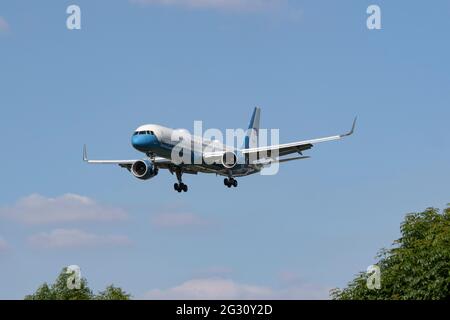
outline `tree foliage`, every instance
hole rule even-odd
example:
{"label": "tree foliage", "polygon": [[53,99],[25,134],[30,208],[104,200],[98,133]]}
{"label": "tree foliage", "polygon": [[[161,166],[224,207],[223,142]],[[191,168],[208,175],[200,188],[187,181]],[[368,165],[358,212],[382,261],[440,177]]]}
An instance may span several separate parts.
{"label": "tree foliage", "polygon": [[407,214],[401,226],[401,237],[395,241],[391,249],[382,249],[377,257],[380,261],[376,264],[380,267],[381,275],[381,288],[377,290],[370,290],[367,286],[368,273],[360,272],[343,290],[335,289],[331,291],[331,298],[339,300],[387,299],[402,300],[437,299],[450,299],[450,205],[441,212],[434,208],[429,208],[422,212]]}
{"label": "tree foliage", "polygon": [[132,297],[120,288],[113,285],[108,286],[105,290],[100,292],[96,296],[88,286],[87,280],[83,277],[81,280],[79,289],[69,288],[68,283],[67,285],[71,273],[67,273],[67,268],[63,268],[63,269],[53,284],[49,286],[47,283],[42,284],[34,293],[25,297],[25,300],[91,300],[95,299],[100,300],[128,300]]}
{"label": "tree foliage", "polygon": [[96,295],[96,299],[101,300],[129,300],[131,297],[131,295],[127,293],[120,288],[113,285],[109,285],[104,291],[99,292],[97,296]]}

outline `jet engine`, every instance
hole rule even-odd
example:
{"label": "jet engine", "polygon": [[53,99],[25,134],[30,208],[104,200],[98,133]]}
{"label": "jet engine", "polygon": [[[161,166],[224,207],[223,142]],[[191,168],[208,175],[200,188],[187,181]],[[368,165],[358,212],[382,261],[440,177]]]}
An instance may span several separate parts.
{"label": "jet engine", "polygon": [[236,166],[237,162],[237,157],[235,153],[231,152],[224,152],[221,158],[221,163],[225,168],[230,169]]}
{"label": "jet engine", "polygon": [[146,160],[140,160],[135,162],[134,162],[132,166],[131,167],[131,171],[133,175],[137,178],[141,180],[146,180],[150,179],[154,177],[158,174],[158,170],[150,161]]}
{"label": "jet engine", "polygon": [[235,167],[238,161],[238,159],[235,153],[230,151],[221,151],[219,152],[206,153],[203,156],[205,163],[211,165],[213,164],[220,165],[227,169],[231,169]]}

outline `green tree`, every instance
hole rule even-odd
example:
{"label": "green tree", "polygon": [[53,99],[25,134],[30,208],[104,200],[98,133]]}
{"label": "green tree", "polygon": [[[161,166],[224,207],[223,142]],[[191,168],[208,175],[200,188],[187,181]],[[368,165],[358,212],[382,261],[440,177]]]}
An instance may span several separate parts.
{"label": "green tree", "polygon": [[94,299],[107,300],[128,300],[132,297],[120,288],[111,285],[97,295],[94,295],[92,291],[88,286],[87,280],[84,278],[81,279],[79,289],[71,288],[68,285],[69,277],[73,274],[67,272],[67,268],[63,268],[56,280],[50,287],[46,282],[38,288],[35,293],[25,296],[25,300],[90,300]]}
{"label": "green tree", "polygon": [[380,267],[381,275],[381,288],[377,290],[370,290],[367,286],[368,273],[361,272],[343,289],[335,289],[330,292],[332,298],[338,300],[388,299],[403,300],[436,299],[450,299],[450,204],[442,212],[434,208],[429,208],[422,212],[407,214],[405,219],[401,225],[401,237],[395,241],[391,249],[382,249],[377,257],[380,261],[376,264]]}
{"label": "green tree", "polygon": [[52,290],[48,285],[49,284],[45,283],[39,287],[34,294],[25,296],[25,300],[55,300],[56,298],[53,291]]}
{"label": "green tree", "polygon": [[101,300],[129,300],[131,297],[131,295],[127,293],[120,288],[113,285],[109,285],[104,291],[99,292],[97,296],[96,295],[96,299]]}

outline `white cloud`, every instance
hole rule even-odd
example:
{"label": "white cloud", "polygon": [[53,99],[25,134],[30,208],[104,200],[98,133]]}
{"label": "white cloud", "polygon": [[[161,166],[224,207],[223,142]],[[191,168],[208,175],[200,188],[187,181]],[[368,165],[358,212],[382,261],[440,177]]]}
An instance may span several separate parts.
{"label": "white cloud", "polygon": [[111,246],[119,246],[130,245],[131,241],[126,236],[118,235],[100,235],[89,233],[76,229],[55,229],[48,233],[42,233],[31,236],[28,239],[29,244],[35,247],[42,248],[69,248],[88,247]]}
{"label": "white cloud", "polygon": [[207,220],[193,213],[161,213],[151,218],[151,222],[153,226],[163,229],[172,228],[188,228],[205,226],[209,224]]}
{"label": "white cloud", "polygon": [[282,299],[294,300],[311,299],[329,299],[329,288],[313,285],[297,285],[290,287],[275,288],[264,286],[245,284],[239,283],[229,279],[213,278],[206,278],[202,279],[192,279],[172,288],[151,290],[144,295],[144,298],[158,300],[162,299],[185,300],[201,300],[205,299],[210,300],[233,300],[237,299],[250,300],[269,300],[273,299],[277,300]]}
{"label": "white cloud", "polygon": [[55,198],[49,198],[36,194],[25,197],[21,199],[13,206],[0,208],[0,216],[6,217],[17,221],[29,224],[38,224],[61,223],[89,221],[104,221],[123,220],[127,218],[127,214],[123,209],[110,207],[98,204],[93,200],[87,197],[69,193]]}
{"label": "white cloud", "polygon": [[285,0],[130,0],[131,4],[132,3],[143,5],[153,5],[176,6],[192,8],[199,8],[220,10],[233,11],[257,11],[269,9],[274,7],[280,4],[285,2]]}
{"label": "white cloud", "polygon": [[150,291],[145,294],[145,298],[150,299],[177,299],[192,299],[196,300],[201,299],[212,299],[217,300],[226,299],[269,299],[271,294],[271,289],[263,286],[254,286],[237,283],[231,280],[215,278],[210,278],[208,279],[195,279],[187,281],[178,286],[164,290],[155,289]]}
{"label": "white cloud", "polygon": [[10,29],[8,22],[2,17],[0,15],[0,33],[4,32],[8,32]]}

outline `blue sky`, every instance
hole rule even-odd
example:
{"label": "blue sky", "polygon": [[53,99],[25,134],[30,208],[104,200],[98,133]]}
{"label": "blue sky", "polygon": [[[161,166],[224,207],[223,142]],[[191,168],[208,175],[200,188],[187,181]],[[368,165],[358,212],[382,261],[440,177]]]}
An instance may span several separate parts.
{"label": "blue sky", "polygon": [[[329,288],[342,287],[353,275],[375,262],[374,254],[399,236],[399,225],[406,213],[431,206],[442,207],[450,201],[448,191],[450,152],[450,86],[450,45],[448,39],[450,6],[449,2],[355,1],[174,1],[170,6],[158,1],[15,1],[0,3],[0,143],[2,147],[0,207],[0,298],[20,298],[36,289],[43,281],[52,281],[63,266],[78,264],[94,290],[100,290],[113,281],[138,298],[198,297],[241,298],[325,298]],[[359,115],[357,133],[347,140],[319,145],[308,152],[312,159],[283,165],[277,176],[241,178],[239,188],[228,190],[216,176],[185,177],[190,193],[178,194],[171,188],[176,179],[165,171],[148,182],[137,181],[125,170],[115,167],[91,167],[81,161],[82,144],[87,143],[92,158],[135,158],[141,156],[130,146],[130,135],[136,127],[147,122],[192,130],[193,120],[203,120],[205,128],[244,128],[255,105],[262,107],[262,127],[280,129],[280,141],[289,142],[348,131],[354,116]],[[366,28],[366,8],[375,2],[382,9],[382,30],[370,31]],[[74,3],[82,8],[82,30],[66,30],[67,6]]]}

